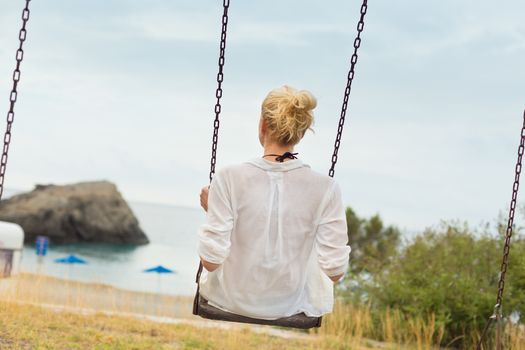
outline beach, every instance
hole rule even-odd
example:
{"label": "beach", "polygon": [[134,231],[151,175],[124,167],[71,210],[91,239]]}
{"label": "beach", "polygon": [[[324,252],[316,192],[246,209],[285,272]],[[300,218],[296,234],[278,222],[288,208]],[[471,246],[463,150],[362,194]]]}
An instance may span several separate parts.
{"label": "beach", "polygon": [[[140,246],[86,242],[71,244],[55,244],[51,242],[46,256],[41,260],[36,257],[34,244],[25,244],[21,264],[22,272],[47,275],[70,280],[107,285],[126,290],[175,296],[192,296],[196,290],[195,275],[199,262],[197,251],[197,231],[205,216],[201,209],[151,203],[131,202],[130,205],[142,228],[150,240],[149,244]],[[84,264],[70,265],[58,264],[54,261],[73,254],[88,263]],[[159,276],[155,273],[147,273],[143,271],[159,265],[164,266],[174,272]]]}

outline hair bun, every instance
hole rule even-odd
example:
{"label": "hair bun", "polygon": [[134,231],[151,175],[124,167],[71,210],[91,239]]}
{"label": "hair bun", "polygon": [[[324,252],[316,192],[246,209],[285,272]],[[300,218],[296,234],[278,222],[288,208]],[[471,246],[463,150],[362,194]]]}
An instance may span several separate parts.
{"label": "hair bun", "polygon": [[285,144],[295,144],[299,142],[309,128],[310,129],[313,122],[313,115],[312,110],[317,106],[317,102],[315,98],[309,91],[303,90],[299,91],[289,86],[285,86],[271,91],[267,96],[263,102],[262,109],[262,115],[267,122],[272,133],[278,142]]}
{"label": "hair bun", "polygon": [[292,96],[291,101],[292,104],[296,109],[304,111],[311,111],[317,106],[317,102],[314,96],[310,92],[305,90],[299,91],[291,91]]}

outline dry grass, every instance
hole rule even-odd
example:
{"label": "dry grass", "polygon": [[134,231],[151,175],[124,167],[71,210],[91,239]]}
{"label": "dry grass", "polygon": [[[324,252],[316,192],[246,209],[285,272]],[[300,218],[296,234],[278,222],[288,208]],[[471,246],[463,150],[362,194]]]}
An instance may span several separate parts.
{"label": "dry grass", "polygon": [[115,349],[264,349],[322,349],[314,342],[299,340],[289,340],[262,334],[253,333],[248,330],[240,329],[226,331],[218,329],[203,329],[181,324],[175,325],[144,321],[116,316],[94,315],[85,315],[63,312],[56,312],[34,306],[0,302],[0,349],[7,349]]}
{"label": "dry grass", "polygon": [[[419,350],[439,349],[444,333],[443,326],[438,324],[432,315],[425,319],[408,318],[397,310],[387,310],[374,321],[369,306],[336,303],[333,313],[324,318],[322,328],[308,332],[284,332],[268,327],[256,327],[227,323],[211,323],[194,317],[191,313],[192,298],[165,296],[120,290],[106,285],[66,281],[51,277],[22,274],[15,278],[0,281],[0,349],[197,349],[226,349],[230,350],[267,349],[307,349],[346,350],[396,349]],[[505,329],[506,349],[525,350],[525,329],[509,325]],[[159,322],[136,318],[137,314],[157,316]]]}
{"label": "dry grass", "polygon": [[192,317],[191,308],[192,298],[149,293],[128,291],[101,284],[70,281],[48,276],[24,273],[10,279],[0,280],[0,298],[4,300],[40,304],[63,305],[70,307],[116,312],[134,313],[177,318],[185,318]]}
{"label": "dry grass", "polygon": [[[323,327],[315,332],[321,335],[330,336],[337,339],[346,339],[347,343],[353,346],[360,344],[368,344],[387,349],[403,349],[424,350],[447,349],[446,344],[442,344],[445,331],[444,326],[436,322],[435,316],[431,314],[426,318],[419,318],[409,317],[397,310],[387,309],[384,313],[377,315],[374,323],[371,310],[368,305],[357,305],[336,303],[333,313],[324,318]],[[504,328],[503,349],[520,350],[525,350],[525,327],[521,325],[506,324]],[[475,344],[479,338],[479,333],[467,334],[461,337],[470,340],[466,345],[468,349],[472,348],[471,344]],[[368,340],[373,338],[376,342]],[[492,341],[495,336],[491,335]]]}
{"label": "dry grass", "polygon": [[[276,331],[276,336],[247,325],[222,323],[220,328],[213,322],[202,321],[191,314],[192,297],[183,297],[161,296],[153,294],[120,290],[106,285],[68,281],[52,277],[29,274],[22,274],[8,280],[0,280],[0,349],[229,349],[233,350],[258,349],[299,349],[370,350],[375,348],[363,346],[355,346],[349,347],[346,340],[331,336],[317,336],[301,332],[287,333]],[[175,321],[183,319],[190,324],[173,324],[137,319],[130,314],[138,314],[155,316],[162,321]],[[118,314],[129,314],[126,318]],[[265,330],[275,330],[266,326]],[[46,305],[41,307],[34,305]]]}
{"label": "dry grass", "polygon": [[439,349],[439,345],[444,334],[444,330],[443,326],[437,325],[433,316],[426,319],[408,319],[402,315],[398,310],[392,311],[388,310],[380,316],[379,324],[374,324],[371,310],[368,305],[354,305],[350,304],[336,303],[333,313],[324,318],[323,327],[316,331],[320,334],[336,337],[340,339],[345,338],[350,344],[354,345],[366,343],[372,344],[373,342],[365,339],[377,339],[382,341],[381,347],[391,349],[403,349],[426,350]]}
{"label": "dry grass", "polygon": [[523,325],[519,326],[515,325],[507,325],[505,332],[506,336],[505,339],[506,345],[505,349],[512,349],[521,350],[525,349],[525,328]]}

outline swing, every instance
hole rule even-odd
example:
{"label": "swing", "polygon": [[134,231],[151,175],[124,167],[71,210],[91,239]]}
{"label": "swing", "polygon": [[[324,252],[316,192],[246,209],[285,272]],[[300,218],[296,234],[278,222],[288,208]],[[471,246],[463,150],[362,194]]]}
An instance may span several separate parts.
{"label": "swing", "polygon": [[[502,313],[501,309],[511,241],[516,204],[522,165],[522,160],[525,149],[525,112],[524,112],[523,123],[512,191],[512,197],[510,206],[498,286],[496,303],[493,313],[484,329],[477,345],[477,349],[480,350],[491,326],[495,321],[497,326],[496,337],[496,345],[498,350],[502,349]],[[296,315],[275,320],[263,320],[246,317],[229,313],[211,306],[199,293],[199,280],[203,267],[201,262],[197,274],[197,290],[194,302],[193,313],[204,318],[227,321],[301,328],[319,327],[321,323],[321,317],[308,317],[303,314]],[[13,125],[21,71],[20,69],[24,54],[23,47],[27,34],[26,28],[30,13],[29,6],[31,0],[25,0],[25,6],[22,13],[22,25],[19,35],[19,46],[16,52],[16,64],[12,79],[13,83],[9,99],[9,109],[7,114],[6,129],[4,134],[2,155],[0,161],[0,201],[4,190],[4,182]],[[361,16],[357,28],[358,34],[354,42],[354,52],[351,59],[351,66],[348,76],[334,150],[329,176],[334,177],[338,151],[342,134],[355,66],[358,57],[357,52],[361,42],[360,35],[364,27],[364,19],[367,9],[367,0],[364,0],[361,9]],[[217,101],[215,107],[215,115],[210,176],[211,180],[215,170],[219,123],[219,118],[221,110],[220,100],[222,96],[222,89],[224,58],[228,17],[229,0],[223,0],[224,12],[222,18],[222,27],[219,64],[219,72],[217,76],[218,86],[216,92]]]}
{"label": "swing", "polygon": [[[245,323],[277,326],[294,328],[307,329],[321,326],[322,321],[322,317],[310,317],[302,313],[273,320],[267,320],[248,317],[239,315],[222,310],[213,306],[204,298],[199,293],[200,288],[199,284],[200,278],[203,268],[202,262],[200,262],[196,277],[197,288],[193,305],[193,314],[208,319]],[[360,11],[360,18],[357,27],[357,36],[354,41],[354,50],[351,60],[350,70],[347,76],[347,84],[345,89],[343,103],[336,138],[334,145],[334,151],[331,160],[331,167],[329,171],[329,177],[334,176],[342,134],[346,113],[357,61],[358,57],[357,52],[361,44],[361,34],[364,28],[364,20],[367,10],[367,0],[363,0]],[[224,76],[223,68],[224,68],[228,18],[229,0],[223,0],[222,28],[220,41],[219,68],[217,76],[217,83],[214,126],[212,145],[212,152],[209,179],[211,181],[215,171],[217,146],[221,107],[220,101],[223,93],[222,88],[222,84]]]}

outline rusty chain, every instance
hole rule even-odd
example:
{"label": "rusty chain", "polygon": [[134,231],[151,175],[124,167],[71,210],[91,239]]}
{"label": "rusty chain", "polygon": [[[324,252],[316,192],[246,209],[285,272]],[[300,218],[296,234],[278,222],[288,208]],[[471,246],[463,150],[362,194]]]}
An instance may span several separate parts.
{"label": "rusty chain", "polygon": [[[211,183],[215,171],[217,147],[220,123],[220,114],[222,109],[221,100],[223,94],[222,85],[224,77],[224,71],[225,55],[228,19],[228,13],[230,2],[230,0],[223,0],[223,13],[221,23],[222,24],[220,41],[217,80],[217,86],[215,95],[216,99],[216,102],[214,110],[215,114],[213,135],[212,142],[212,151],[210,163],[210,168],[209,179]],[[196,276],[197,290],[194,298],[193,309],[193,314],[198,315],[200,291],[199,281],[203,268],[202,262],[199,262],[199,267]]]}
{"label": "rusty chain", "polygon": [[368,9],[367,0],[363,0],[360,11],[360,18],[357,27],[357,36],[354,41],[354,51],[351,58],[351,64],[347,79],[347,84],[345,89],[342,107],[339,122],[336,139],[334,145],[334,149],[331,161],[331,167],[329,171],[329,176],[334,178],[336,164],[338,159],[338,153],[341,141],[346,114],[353,81],[355,73],[355,68],[358,58],[358,50],[361,44],[361,34],[364,28],[364,19]]}
{"label": "rusty chain", "polygon": [[[481,350],[483,341],[491,324],[495,321],[497,322],[499,327],[502,320],[502,313],[501,308],[502,304],[506,273],[508,268],[508,262],[510,250],[511,239],[513,231],[513,226],[518,194],[519,184],[522,167],[522,160],[525,149],[525,112],[524,110],[523,119],[523,124],[521,130],[521,137],[518,149],[518,157],[516,163],[514,180],[512,188],[512,194],[505,237],[505,241],[503,251],[503,256],[500,271],[497,296],[493,314],[489,319],[484,329],[477,345],[477,349]],[[501,332],[498,331],[496,342],[497,349],[501,349]]]}
{"label": "rusty chain", "polygon": [[497,305],[501,307],[505,282],[505,277],[508,266],[508,260],[510,249],[510,242],[513,231],[513,225],[517,200],[517,196],[519,187],[520,176],[522,167],[522,162],[525,146],[525,113],[524,111],[523,120],[523,125],[521,131],[521,138],[518,150],[518,157],[515,169],[515,174],[510,205],[508,222],[506,230],[506,235],[503,258],[501,266],[501,273],[498,286]]}
{"label": "rusty chain", "polygon": [[226,42],[228,19],[228,13],[230,2],[229,0],[223,0],[223,5],[222,26],[220,42],[220,48],[218,64],[219,69],[217,75],[217,87],[215,96],[216,96],[214,127],[212,143],[212,153],[210,163],[210,167],[209,180],[211,181],[215,172],[217,147],[218,141],[218,135],[220,124],[220,115],[222,108],[221,103],[222,93],[223,95],[222,85],[224,77],[223,68],[224,70]]}
{"label": "rusty chain", "polygon": [[9,96],[10,106],[7,115],[7,124],[3,141],[3,149],[0,164],[0,198],[1,200],[4,190],[4,182],[8,158],[8,154],[11,138],[11,132],[15,115],[14,111],[18,95],[18,86],[21,75],[20,69],[24,54],[23,47],[27,34],[26,26],[30,15],[29,5],[31,0],[26,0],[26,3],[22,13],[22,27],[19,32],[19,47],[16,52],[16,66],[13,75],[13,86]]}

